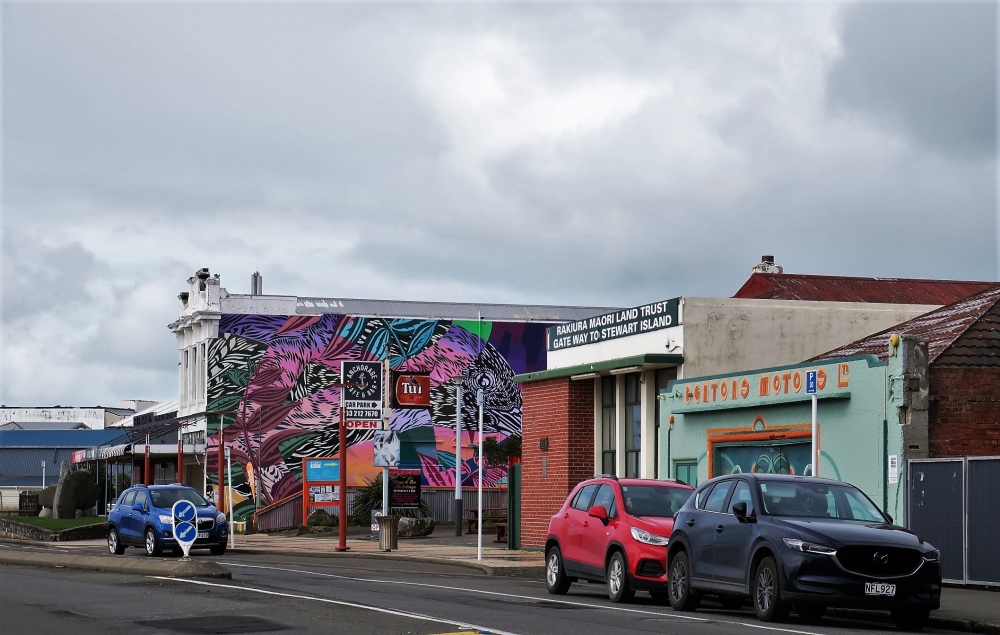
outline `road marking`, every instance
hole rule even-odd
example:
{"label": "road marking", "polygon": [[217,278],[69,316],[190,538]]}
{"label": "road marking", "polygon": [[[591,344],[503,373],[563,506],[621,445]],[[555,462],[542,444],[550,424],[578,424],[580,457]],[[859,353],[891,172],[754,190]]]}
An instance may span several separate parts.
{"label": "road marking", "polygon": [[704,622],[710,622],[743,626],[764,630],[801,635],[822,635],[821,633],[776,627],[759,624],[747,623],[726,620],[695,617],[674,612],[668,613],[616,606],[609,606],[540,597],[441,585],[393,580],[380,580],[286,568],[244,564],[229,562],[221,562],[227,566],[293,572],[340,579],[351,581],[422,587],[512,598],[539,601],[593,609],[617,611]]}
{"label": "road marking", "polygon": [[149,576],[155,579],[174,582],[183,582],[198,585],[253,592],[266,595],[313,601],[344,606],[415,619],[450,625],[463,629],[481,633],[486,633],[500,635],[518,635],[511,632],[495,629],[460,621],[404,611],[326,598],[265,590],[252,587],[207,582],[181,578],[172,578],[161,576]]}

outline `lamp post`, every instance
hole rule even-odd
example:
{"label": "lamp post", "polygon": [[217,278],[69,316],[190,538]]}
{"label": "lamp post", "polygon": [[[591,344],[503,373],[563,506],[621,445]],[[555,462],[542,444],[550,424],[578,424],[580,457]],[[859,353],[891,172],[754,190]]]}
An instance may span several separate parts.
{"label": "lamp post", "polygon": [[483,390],[479,389],[476,396],[478,408],[479,437],[478,462],[478,537],[477,560],[482,561],[482,534],[483,512],[483,464],[484,460],[483,453],[483,417],[484,397]]}

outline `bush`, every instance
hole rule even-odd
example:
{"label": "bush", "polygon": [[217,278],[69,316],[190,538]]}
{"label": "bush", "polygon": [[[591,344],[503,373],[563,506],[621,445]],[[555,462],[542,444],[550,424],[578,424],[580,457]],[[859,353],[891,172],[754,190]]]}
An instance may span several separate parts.
{"label": "bush", "polygon": [[[374,481],[367,481],[367,486],[356,493],[353,503],[351,519],[353,523],[362,526],[368,526],[370,522],[371,511],[382,508],[383,497],[382,476],[380,473]],[[420,500],[419,513],[424,516],[431,516],[431,510],[424,500]]]}

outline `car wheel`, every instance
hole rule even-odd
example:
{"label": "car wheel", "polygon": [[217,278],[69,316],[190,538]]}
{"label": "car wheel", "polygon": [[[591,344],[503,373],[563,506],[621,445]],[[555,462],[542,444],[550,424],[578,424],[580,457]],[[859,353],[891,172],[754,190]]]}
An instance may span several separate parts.
{"label": "car wheel", "polygon": [[742,608],[744,604],[745,600],[743,597],[735,596],[720,596],[719,599],[720,604],[724,610],[730,610],[734,611]]}
{"label": "car wheel", "polygon": [[607,566],[606,575],[608,594],[610,600],[617,603],[630,601],[634,597],[635,591],[629,586],[627,563],[625,557],[620,551],[616,551],[612,556]]}
{"label": "car wheel", "polygon": [[546,586],[548,591],[553,594],[561,595],[567,592],[571,583],[569,579],[566,575],[559,547],[553,546],[548,552],[546,556]]}
{"label": "car wheel", "polygon": [[110,527],[108,531],[108,535],[107,537],[109,552],[115,555],[123,555],[125,551],[125,546],[122,544],[119,533],[115,527]]}
{"label": "car wheel", "polygon": [[680,550],[671,561],[669,570],[668,591],[670,604],[675,610],[686,611],[695,611],[700,603],[700,596],[690,589],[689,560],[686,552]]}
{"label": "car wheel", "polygon": [[151,527],[147,527],[145,534],[145,538],[144,545],[147,556],[156,557],[161,555],[161,549],[156,537],[155,530]]}
{"label": "car wheel", "polygon": [[227,548],[227,544],[222,544],[218,545],[213,545],[209,548],[212,555],[220,556],[225,554]]}
{"label": "car wheel", "polygon": [[780,581],[777,568],[774,559],[770,557],[765,557],[758,566],[754,576],[752,595],[755,613],[760,620],[766,622],[779,621],[787,617],[790,608],[787,602],[781,599]]}
{"label": "car wheel", "polygon": [[825,605],[817,604],[796,604],[795,607],[796,613],[805,621],[810,623],[819,621],[825,613],[827,608]]}
{"label": "car wheel", "polygon": [[920,631],[926,626],[929,619],[930,610],[921,608],[906,606],[892,609],[891,614],[893,621],[898,629],[908,631]]}

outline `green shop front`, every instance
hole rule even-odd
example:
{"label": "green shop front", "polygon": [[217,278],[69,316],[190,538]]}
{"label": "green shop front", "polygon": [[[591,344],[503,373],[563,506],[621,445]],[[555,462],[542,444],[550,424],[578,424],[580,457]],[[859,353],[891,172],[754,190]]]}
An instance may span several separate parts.
{"label": "green shop front", "polygon": [[[741,472],[754,472],[814,475],[845,481],[857,486],[895,518],[903,519],[903,484],[904,435],[898,410],[904,405],[902,395],[893,393],[893,377],[902,377],[900,358],[892,355],[886,363],[871,354],[825,361],[760,369],[749,372],[679,379],[660,392],[659,478],[673,478],[694,485],[716,476]],[[817,370],[817,417],[819,460],[818,470],[811,463],[811,396],[806,393],[806,372]]]}

